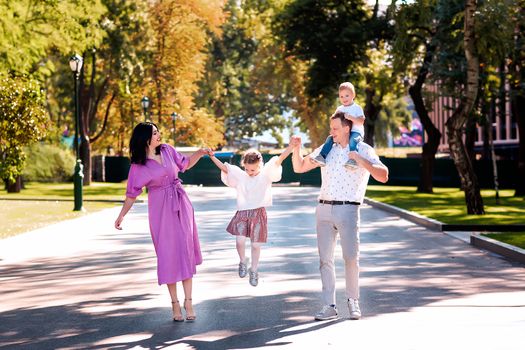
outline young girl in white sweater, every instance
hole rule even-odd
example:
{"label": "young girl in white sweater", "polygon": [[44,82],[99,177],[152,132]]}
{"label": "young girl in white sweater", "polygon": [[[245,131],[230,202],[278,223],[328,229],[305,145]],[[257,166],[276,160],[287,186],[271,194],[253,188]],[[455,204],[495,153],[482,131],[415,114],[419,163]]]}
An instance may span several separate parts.
{"label": "young girl in white sweater", "polygon": [[[258,264],[260,256],[261,245],[267,242],[268,231],[267,226],[267,216],[265,207],[272,205],[272,196],[271,192],[272,182],[280,181],[282,173],[282,163],[293,149],[289,145],[281,155],[272,157],[265,165],[261,154],[255,150],[249,150],[244,153],[241,162],[244,171],[237,166],[222,162],[211,154],[211,159],[221,171],[221,179],[225,185],[235,188],[237,192],[237,211],[225,230],[236,237],[236,246],[240,261],[238,269],[239,277],[244,278],[249,272],[249,283],[253,286],[258,286]],[[245,255],[245,241],[248,236],[251,242],[251,268],[247,270],[247,259]]]}

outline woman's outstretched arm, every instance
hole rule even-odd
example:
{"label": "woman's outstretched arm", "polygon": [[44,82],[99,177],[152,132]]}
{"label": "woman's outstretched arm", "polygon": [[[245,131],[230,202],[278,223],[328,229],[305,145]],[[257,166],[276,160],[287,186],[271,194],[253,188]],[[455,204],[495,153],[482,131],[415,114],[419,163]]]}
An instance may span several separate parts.
{"label": "woman's outstretched arm", "polygon": [[115,222],[115,228],[119,230],[122,230],[121,224],[124,218],[124,217],[133,205],[136,200],[136,198],[126,197],[123,206],[119,215]]}

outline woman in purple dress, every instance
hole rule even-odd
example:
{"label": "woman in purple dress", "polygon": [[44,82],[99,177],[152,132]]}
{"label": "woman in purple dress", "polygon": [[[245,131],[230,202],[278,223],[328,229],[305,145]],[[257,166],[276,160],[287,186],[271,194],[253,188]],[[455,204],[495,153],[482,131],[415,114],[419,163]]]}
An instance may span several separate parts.
{"label": "woman in purple dress", "polygon": [[186,321],[195,321],[195,315],[192,304],[192,278],[196,271],[196,265],[202,264],[202,258],[192,204],[184,190],[178,177],[178,172],[183,172],[195,165],[202,156],[209,152],[202,148],[189,157],[180,154],[170,145],[161,143],[161,136],[155,124],[148,122],[138,124],[134,129],[130,142],[131,163],[128,178],[126,198],[121,211],[115,222],[115,227],[120,230],[123,219],[145,186],[148,190],[148,212],[150,231],[157,257],[157,265],[158,283],[167,285],[172,301],[173,320],[179,322],[184,321],[177,295],[177,282],[181,281],[185,297],[183,306],[186,312]]}

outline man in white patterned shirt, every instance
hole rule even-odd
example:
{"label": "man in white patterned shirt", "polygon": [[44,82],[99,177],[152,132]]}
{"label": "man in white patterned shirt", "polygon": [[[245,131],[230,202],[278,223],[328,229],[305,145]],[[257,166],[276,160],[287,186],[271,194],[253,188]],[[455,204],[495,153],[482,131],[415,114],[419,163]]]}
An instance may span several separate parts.
{"label": "man in white patterned shirt", "polygon": [[[362,316],[358,302],[359,296],[359,206],[363,201],[370,174],[377,181],[384,183],[388,181],[388,168],[382,163],[372,147],[362,142],[358,150],[350,152],[348,145],[351,126],[351,121],[347,120],[342,112],[337,112],[330,118],[330,133],[335,143],[326,160],[326,166],[321,168],[322,183],[319,198],[319,203],[316,209],[317,235],[318,248],[320,259],[320,271],[322,283],[322,294],[323,308],[315,316],[315,320],[326,320],[336,318],[338,314],[335,301],[336,297],[335,288],[336,282],[334,258],[334,252],[337,239],[337,233],[339,233],[345,264],[346,294],[349,311],[350,319],[358,319]],[[320,166],[311,160],[318,155],[322,147],[318,148],[305,158],[300,155],[301,139],[297,136],[293,136],[291,142],[293,146],[293,168],[296,173],[303,173]],[[343,166],[349,159],[354,159],[359,166],[354,169],[348,169]]]}

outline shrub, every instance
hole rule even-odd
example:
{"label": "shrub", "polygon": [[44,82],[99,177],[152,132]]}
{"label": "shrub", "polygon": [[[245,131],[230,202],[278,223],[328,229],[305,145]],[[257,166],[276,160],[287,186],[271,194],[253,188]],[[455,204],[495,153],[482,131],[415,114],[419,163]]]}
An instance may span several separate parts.
{"label": "shrub", "polygon": [[75,161],[75,157],[71,151],[60,146],[40,143],[36,143],[26,149],[27,158],[23,172],[23,179],[26,181],[53,182],[57,182],[72,181],[72,177],[74,172]]}

